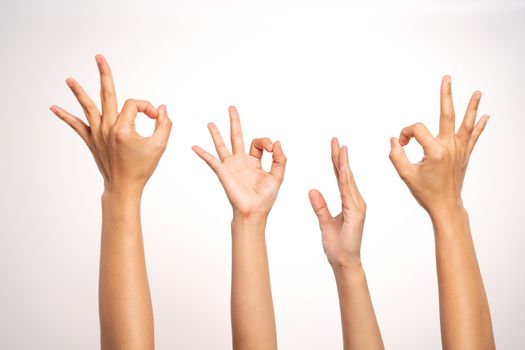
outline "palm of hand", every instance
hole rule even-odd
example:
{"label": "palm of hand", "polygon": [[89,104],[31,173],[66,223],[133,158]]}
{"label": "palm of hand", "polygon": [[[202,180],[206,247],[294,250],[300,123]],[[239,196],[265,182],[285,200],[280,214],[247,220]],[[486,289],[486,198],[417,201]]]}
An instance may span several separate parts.
{"label": "palm of hand", "polygon": [[[244,152],[244,144],[239,116],[236,107],[229,107],[231,132],[232,152],[227,148],[217,127],[212,122],[208,125],[219,159],[215,157],[198,146],[193,147],[194,152],[205,161],[217,175],[235,212],[242,215],[259,214],[264,216],[268,214],[272,207],[283,179],[287,160],[282,150],[280,142],[273,143],[267,138],[257,138],[253,140],[248,153]],[[264,150],[272,153],[272,164],[269,172],[262,169],[261,162]]]}
{"label": "palm of hand", "polygon": [[229,200],[233,207],[244,213],[249,212],[268,212],[271,208],[276,198],[279,187],[279,184],[273,176],[262,169],[260,159],[245,153],[238,153],[226,159],[219,167],[217,173],[221,182],[224,187]]}
{"label": "palm of hand", "polygon": [[363,227],[363,223],[359,221],[353,221],[345,222],[342,212],[340,214],[330,220],[321,226],[323,248],[328,260],[331,265],[345,265],[349,263],[360,261],[360,250]]}
{"label": "palm of hand", "polygon": [[332,158],[334,169],[339,186],[341,196],[342,210],[337,216],[333,217],[328,210],[326,201],[320,192],[316,190],[312,190],[309,195],[312,206],[318,217],[321,231],[323,248],[329,262],[334,268],[343,268],[351,265],[360,264],[360,250],[366,210],[366,205],[360,194],[350,169],[348,162],[347,147],[340,147],[336,138],[332,139]]}

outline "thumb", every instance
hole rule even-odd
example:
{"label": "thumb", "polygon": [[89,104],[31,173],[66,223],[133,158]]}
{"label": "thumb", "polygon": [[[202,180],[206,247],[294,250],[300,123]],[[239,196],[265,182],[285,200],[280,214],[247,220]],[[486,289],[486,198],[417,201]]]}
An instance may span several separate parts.
{"label": "thumb", "polygon": [[171,131],[172,123],[168,116],[166,106],[162,105],[157,109],[158,113],[158,116],[156,120],[154,133],[151,137],[152,139],[165,146],[167,144],[169,137]]}
{"label": "thumb", "polygon": [[320,225],[332,219],[332,215],[330,213],[325,200],[322,194],[317,190],[311,190],[309,193],[309,197],[312,207],[318,218]]}
{"label": "thumb", "polygon": [[392,136],[391,140],[391,149],[389,157],[393,164],[396,170],[402,179],[405,180],[408,175],[412,172],[414,166],[408,159],[406,154],[398,139]]}
{"label": "thumb", "polygon": [[270,173],[281,183],[282,183],[284,176],[287,160],[287,158],[284,153],[281,144],[279,140],[273,144],[272,157],[272,163]]}

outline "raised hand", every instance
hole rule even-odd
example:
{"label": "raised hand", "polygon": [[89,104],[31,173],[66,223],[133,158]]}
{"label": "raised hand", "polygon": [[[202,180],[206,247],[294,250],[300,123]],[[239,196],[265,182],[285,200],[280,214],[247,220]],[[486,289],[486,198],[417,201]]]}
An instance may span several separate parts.
{"label": "raised hand", "polygon": [[[461,191],[465,174],[471,153],[480,135],[488,122],[489,116],[485,115],[476,122],[477,112],[481,96],[479,91],[474,92],[471,98],[459,130],[455,133],[455,115],[451,90],[451,81],[449,76],[444,76],[441,87],[441,108],[439,133],[435,138],[423,123],[417,123],[402,129],[399,139],[391,138],[391,149],[390,158],[400,176],[407,185],[418,202],[432,215],[439,213],[450,207],[462,208]],[[402,148],[409,142],[411,138],[415,138],[418,143],[423,147],[424,157],[419,163],[411,164]]]}
{"label": "raised hand", "polygon": [[[172,124],[163,105],[156,109],[149,102],[141,100],[127,100],[119,114],[114,85],[110,68],[104,57],[99,54],[96,59],[100,75],[102,113],[78,83],[72,78],[65,80],[85,112],[88,124],[56,105],[50,108],[55,114],[73,128],[86,143],[93,155],[104,180],[104,192],[102,198],[102,226],[99,283],[99,305],[101,349],[154,349],[153,315],[144,254],[140,215],[140,205],[143,188],[155,169],[166,147]],[[151,137],[142,137],[136,132],[134,122],[139,111],[156,120],[155,131]]]}
{"label": "raised hand", "polygon": [[[235,107],[229,107],[232,151],[227,148],[216,126],[212,123],[207,124],[220,160],[198,146],[192,148],[212,169],[217,175],[224,188],[233,209],[232,229],[232,282],[231,297],[232,341],[234,350],[256,350],[277,349],[277,341],[265,237],[265,230],[267,217],[274,203],[284,176],[286,160],[279,141],[274,143],[268,138],[253,139],[248,155],[244,149],[244,144],[239,116]],[[273,160],[269,173],[262,169],[261,160],[264,151],[271,152]]]}
{"label": "raised hand", "polygon": [[[419,203],[424,207],[431,217],[435,235],[437,272],[439,289],[441,329],[443,349],[494,349],[495,345],[488,301],[485,292],[471,233],[468,215],[463,205],[461,192],[465,174],[471,153],[488,120],[488,115],[483,116],[476,123],[477,111],[481,95],[477,90],[472,96],[459,131],[455,132],[455,114],[452,98],[450,76],[444,76],[441,86],[441,107],[439,133],[435,138],[421,122],[402,129],[399,139],[392,138],[390,158],[397,171]],[[424,158],[416,164],[410,164],[403,149],[412,137],[423,147]]]}
{"label": "raised hand", "polygon": [[320,192],[316,190],[310,190],[309,197],[313,208],[318,218],[321,231],[323,248],[335,275],[339,298],[344,346],[344,350],[355,349],[384,349],[383,344],[370,296],[364,270],[361,264],[361,244],[366,211],[366,205],[358,189],[348,163],[348,151],[346,146],[340,147],[337,138],[333,138],[331,144],[331,151],[333,167],[338,184],[341,197],[342,210],[335,218],[329,212],[326,201]]}
{"label": "raised hand", "polygon": [[[172,123],[168,117],[165,105],[161,105],[157,110],[149,101],[128,99],[119,114],[115,89],[110,68],[103,55],[97,55],[96,60],[100,75],[102,113],[80,85],[80,84],[70,77],[65,81],[81,105],[88,122],[87,126],[82,120],[61,108],[54,105],[50,107],[51,111],[73,128],[88,146],[104,179],[105,190],[141,193],[144,186],[156,167],[167,145]],[[156,120],[155,131],[151,137],[142,137],[135,130],[135,119],[140,111],[151,118]]]}
{"label": "raised hand", "polygon": [[[228,198],[234,210],[234,214],[243,216],[250,215],[267,215],[272,207],[283,179],[287,160],[279,141],[274,143],[268,138],[257,138],[252,141],[249,153],[245,153],[243,138],[239,115],[235,107],[231,106],[229,110],[231,130],[231,138],[232,152],[227,148],[218,129],[215,124],[209,122],[208,127],[218,155],[218,159],[198,146],[193,146],[194,152],[205,161],[217,175],[225,190]],[[262,169],[261,160],[264,151],[271,152],[273,160],[269,173]]]}
{"label": "raised hand", "polygon": [[323,196],[319,191],[315,190],[310,191],[309,195],[312,206],[318,218],[322,236],[322,241],[324,250],[329,262],[334,268],[339,267],[344,267],[350,264],[360,264],[360,250],[363,230],[366,213],[366,205],[358,189],[348,162],[348,151],[346,146],[340,147],[337,138],[333,138],[331,144],[331,151],[333,167],[338,184],[341,197],[342,206],[342,210],[335,218],[331,215],[326,202]]}

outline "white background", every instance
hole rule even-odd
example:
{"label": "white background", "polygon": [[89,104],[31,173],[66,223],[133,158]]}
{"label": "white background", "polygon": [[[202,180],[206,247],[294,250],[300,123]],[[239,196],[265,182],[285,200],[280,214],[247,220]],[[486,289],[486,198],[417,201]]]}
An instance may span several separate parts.
{"label": "white background", "polygon": [[[525,9],[523,2],[499,1],[209,1],[2,1],[0,7],[1,153],[0,194],[0,349],[93,349],[98,347],[97,289],[102,182],[91,156],[79,137],[46,109],[56,103],[81,116],[81,110],[63,80],[72,75],[97,99],[98,79],[94,55],[103,52],[112,66],[121,104],[127,98],[147,98],[155,104],[166,103],[174,125],[168,149],[145,190],[142,209],[147,261],[155,315],[157,349],[226,349],[231,348],[229,308],[230,274],[230,206],[212,171],[189,149],[194,143],[213,150],[205,123],[215,121],[227,136],[227,106],[234,103],[239,109],[247,142],[253,137],[267,136],[281,140],[289,159],[285,182],[270,216],[267,237],[280,349],[341,349],[338,302],[333,275],[322,251],[317,223],[307,198],[309,188],[320,188],[326,195],[334,213],[340,204],[330,161],[329,142],[333,135],[349,146],[351,165],[369,208],[362,251],[372,297],[386,346],[391,349],[440,349],[437,288],[432,227],[426,214],[414,201],[388,160],[389,137],[397,135],[402,127],[420,120],[436,132],[439,112],[439,86],[442,75],[451,73],[457,114],[461,117],[471,94],[477,88],[484,93],[479,111],[492,117],[473,154],[463,192],[491,308],[497,344],[502,349],[517,349],[524,345],[525,308],[523,203],[524,185]],[[143,118],[138,126],[146,134],[153,126]],[[410,145],[409,152],[415,160],[420,152]]]}

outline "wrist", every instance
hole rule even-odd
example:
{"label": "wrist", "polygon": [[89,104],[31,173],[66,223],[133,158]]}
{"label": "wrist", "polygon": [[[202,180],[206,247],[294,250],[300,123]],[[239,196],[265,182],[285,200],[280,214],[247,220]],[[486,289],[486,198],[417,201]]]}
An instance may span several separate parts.
{"label": "wrist", "polygon": [[464,218],[467,214],[467,212],[463,205],[461,201],[457,201],[459,202],[454,202],[449,204],[434,208],[428,211],[430,217],[433,223],[449,222]]}
{"label": "wrist", "polygon": [[233,216],[232,221],[250,223],[266,223],[268,217],[268,213],[258,212],[246,213],[238,211],[234,209],[233,210]]}
{"label": "wrist", "polygon": [[104,195],[111,197],[119,198],[140,199],[142,195],[145,186],[145,182],[128,180],[116,177],[118,178],[105,181],[104,186]]}
{"label": "wrist", "polygon": [[445,210],[432,214],[431,219],[436,239],[456,238],[463,233],[470,231],[463,229],[469,226],[469,219],[468,214],[464,207],[460,206],[461,207],[451,207]]}
{"label": "wrist", "polygon": [[140,226],[140,216],[141,198],[139,195],[126,192],[104,191],[101,198],[102,209],[103,227],[105,224],[118,225],[131,225],[129,224],[138,222]]}
{"label": "wrist", "polygon": [[360,257],[358,257],[342,262],[330,262],[331,267],[335,274],[352,274],[359,271],[363,270],[361,261]]}
{"label": "wrist", "polygon": [[103,204],[115,203],[124,204],[140,204],[142,195],[142,191],[138,191],[128,190],[126,191],[106,188],[103,193],[101,198]]}
{"label": "wrist", "polygon": [[449,200],[436,201],[433,206],[427,208],[427,211],[432,220],[439,220],[443,218],[451,217],[456,216],[461,213],[465,211],[461,197]]}
{"label": "wrist", "polygon": [[361,259],[356,259],[356,260],[342,264],[331,264],[336,279],[345,278],[358,279],[364,276],[364,270],[361,263]]}
{"label": "wrist", "polygon": [[237,232],[249,232],[264,236],[266,225],[267,219],[267,215],[240,215],[234,212],[231,224],[232,228],[232,234],[235,234]]}

